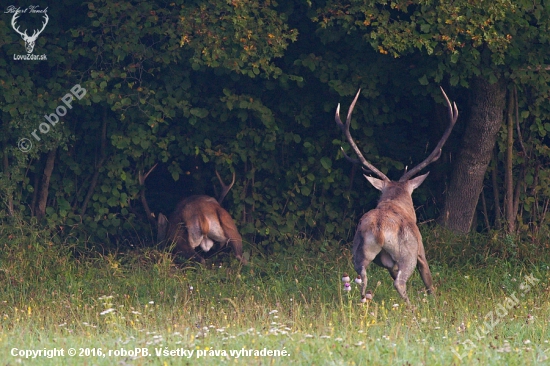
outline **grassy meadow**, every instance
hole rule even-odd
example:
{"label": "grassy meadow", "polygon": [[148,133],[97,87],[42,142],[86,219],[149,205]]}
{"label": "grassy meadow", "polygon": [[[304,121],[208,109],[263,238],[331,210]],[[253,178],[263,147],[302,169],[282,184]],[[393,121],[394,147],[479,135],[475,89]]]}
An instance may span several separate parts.
{"label": "grassy meadow", "polygon": [[317,243],[297,239],[286,252],[266,256],[254,252],[248,266],[242,266],[232,257],[224,254],[210,258],[206,266],[190,263],[177,267],[166,252],[148,248],[116,253],[80,252],[60,248],[47,238],[34,234],[17,237],[0,228],[0,280],[0,365],[183,365],[187,364],[308,365],[550,365],[550,270],[544,256],[548,248],[487,236],[460,238],[431,232],[425,227],[425,244],[436,288],[436,296],[426,296],[420,276],[416,272],[408,283],[408,293],[414,308],[409,310],[398,297],[388,273],[375,265],[368,267],[369,289],[374,290],[374,299],[365,305],[360,302],[359,286],[352,282],[352,290],[345,293],[341,278],[345,271],[354,277],[349,244],[322,251],[315,250]]}

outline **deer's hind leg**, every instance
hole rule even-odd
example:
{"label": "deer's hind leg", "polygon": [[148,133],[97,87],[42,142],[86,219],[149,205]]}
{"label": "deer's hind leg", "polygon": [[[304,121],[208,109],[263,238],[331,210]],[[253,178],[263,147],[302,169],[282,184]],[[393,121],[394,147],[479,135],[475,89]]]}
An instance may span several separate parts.
{"label": "deer's hind leg", "polygon": [[203,257],[194,250],[200,246],[206,253],[213,246],[213,242],[206,237],[203,232],[204,232],[203,227],[201,227],[202,222],[198,220],[196,221],[191,221],[191,219],[189,224],[186,228],[186,242],[182,245],[180,249],[180,253],[189,259],[193,259],[201,263],[201,264],[205,264],[205,261]]}
{"label": "deer's hind leg", "polygon": [[406,284],[409,279],[416,268],[417,262],[418,245],[415,238],[405,237],[400,244],[400,256],[398,257],[397,264],[398,269],[396,278],[394,280],[394,286],[399,294],[406,302],[410,306],[410,302],[406,290]]}
{"label": "deer's hind leg", "polygon": [[366,294],[367,280],[366,269],[371,262],[375,259],[382,249],[382,247],[376,243],[374,235],[368,231],[364,233],[358,230],[355,235],[354,239],[353,256],[353,261],[356,272],[360,275],[362,281],[361,294],[363,299]]}
{"label": "deer's hind leg", "polygon": [[170,226],[169,241],[168,245],[173,245],[174,258],[177,264],[180,262],[178,257],[181,256],[189,259],[193,257],[195,252],[193,248],[189,245],[188,234],[187,229],[184,223],[178,223],[171,227]]}
{"label": "deer's hind leg", "polygon": [[[399,294],[408,305],[410,305],[409,299],[407,295],[406,284],[408,280],[414,271],[415,266],[411,266],[398,264],[398,268],[397,275],[394,281],[394,286]],[[409,263],[404,263],[407,264]]]}

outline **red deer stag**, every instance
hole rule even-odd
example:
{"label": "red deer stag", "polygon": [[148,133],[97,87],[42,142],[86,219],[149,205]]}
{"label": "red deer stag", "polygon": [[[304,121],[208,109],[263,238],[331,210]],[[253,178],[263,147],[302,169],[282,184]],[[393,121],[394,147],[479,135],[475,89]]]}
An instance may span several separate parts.
{"label": "red deer stag", "polygon": [[225,185],[217,171],[215,172],[222,186],[222,191],[218,200],[206,195],[196,195],[188,197],[179,202],[174,211],[168,220],[160,213],[157,226],[159,234],[158,241],[162,241],[166,237],[169,243],[175,243],[174,252],[188,258],[193,258],[201,263],[205,263],[204,258],[194,251],[199,246],[204,252],[208,252],[213,246],[214,242],[220,242],[221,246],[230,245],[233,249],[236,256],[242,264],[246,264],[246,260],[243,256],[242,239],[233,220],[228,212],[220,204],[235,182],[235,174],[233,174],[233,180],[229,187]]}
{"label": "red deer stag", "polygon": [[344,153],[345,158],[354,163],[360,163],[365,170],[369,170],[381,179],[364,175],[374,187],[382,192],[376,208],[363,215],[358,224],[354,239],[352,252],[354,268],[361,278],[362,287],[361,289],[362,301],[365,301],[367,283],[366,268],[372,262],[387,269],[394,280],[394,286],[401,297],[410,305],[406,290],[406,283],[416,267],[426,287],[428,293],[433,293],[432,277],[426,257],[421,235],[416,223],[416,215],[412,200],[412,193],[425,179],[429,173],[413,178],[420,171],[440,157],[442,148],[450,134],[458,117],[458,111],[456,103],[451,104],[442,87],[441,89],[447,103],[450,123],[434,150],[425,160],[411,170],[405,172],[399,181],[392,181],[379,170],[366,160],[355,143],[349,131],[352,113],[360,93],[360,89],[350,106],[345,125],[341,121],[339,112],[340,108],[339,103],[336,112],[335,119],[359,160],[353,159]]}

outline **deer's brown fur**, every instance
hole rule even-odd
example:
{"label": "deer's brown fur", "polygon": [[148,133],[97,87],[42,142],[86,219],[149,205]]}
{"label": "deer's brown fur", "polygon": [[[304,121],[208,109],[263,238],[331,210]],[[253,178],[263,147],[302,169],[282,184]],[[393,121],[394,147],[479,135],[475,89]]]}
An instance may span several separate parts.
{"label": "deer's brown fur", "polygon": [[180,254],[188,258],[194,258],[203,263],[204,259],[194,250],[199,247],[207,253],[212,247],[215,242],[219,242],[221,246],[230,245],[233,249],[237,258],[242,262],[246,262],[243,257],[242,243],[242,239],[233,220],[227,211],[213,198],[209,196],[199,195],[185,198],[178,205],[169,219],[168,239],[169,243],[175,242],[175,253]]}
{"label": "deer's brown fur", "polygon": [[426,258],[421,235],[416,224],[416,216],[411,196],[413,190],[421,184],[428,174],[426,174],[405,182],[396,182],[379,180],[371,177],[366,177],[375,187],[383,192],[376,208],[363,215],[358,224],[353,243],[353,261],[356,272],[362,277],[362,296],[366,293],[367,280],[366,273],[366,267],[373,261],[377,264],[387,269],[394,280],[394,286],[405,301],[409,302],[406,292],[406,282],[416,267],[417,267],[429,293],[433,292],[432,278]]}
{"label": "deer's brown fur", "polygon": [[162,242],[166,238],[168,244],[175,243],[174,252],[189,259],[193,258],[203,264],[205,259],[194,250],[199,247],[205,252],[209,251],[217,241],[223,247],[227,245],[231,246],[236,256],[244,265],[248,261],[243,257],[242,240],[234,221],[230,215],[220,204],[235,182],[235,174],[233,174],[233,181],[229,186],[225,185],[217,171],[215,171],[222,187],[222,191],[218,200],[212,197],[204,195],[196,195],[185,198],[179,202],[169,219],[160,213],[157,224],[158,236],[157,241]]}

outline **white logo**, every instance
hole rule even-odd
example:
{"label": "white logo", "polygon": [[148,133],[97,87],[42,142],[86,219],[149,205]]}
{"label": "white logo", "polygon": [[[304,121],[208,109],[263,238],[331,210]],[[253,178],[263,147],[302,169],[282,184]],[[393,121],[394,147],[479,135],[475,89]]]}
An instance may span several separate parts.
{"label": "white logo", "polygon": [[45,28],[48,22],[49,18],[45,12],[44,15],[45,22],[44,22],[41,30],[34,30],[32,36],[27,36],[27,29],[23,32],[19,31],[19,27],[16,27],[16,21],[20,14],[20,11],[16,11],[16,12],[12,18],[12,23],[11,21],[12,26],[17,33],[21,35],[22,38],[25,42],[25,47],[28,53],[32,53],[35,45],[35,42],[38,37]]}
{"label": "white logo", "polygon": [[[33,60],[35,55],[31,55],[34,49],[35,44],[38,37],[43,31],[48,23],[49,19],[47,12],[47,8],[42,10],[37,8],[39,6],[30,6],[25,9],[17,8],[11,4],[4,13],[13,13],[11,24],[14,30],[21,36],[25,43],[25,47],[28,57],[20,57],[16,58],[14,54],[14,59],[26,59],[31,56]],[[20,31],[20,27],[17,22],[21,14],[25,14],[28,13],[39,13],[43,14],[43,21],[41,30],[34,29],[32,35],[27,34],[28,29],[23,30],[25,31]]]}

